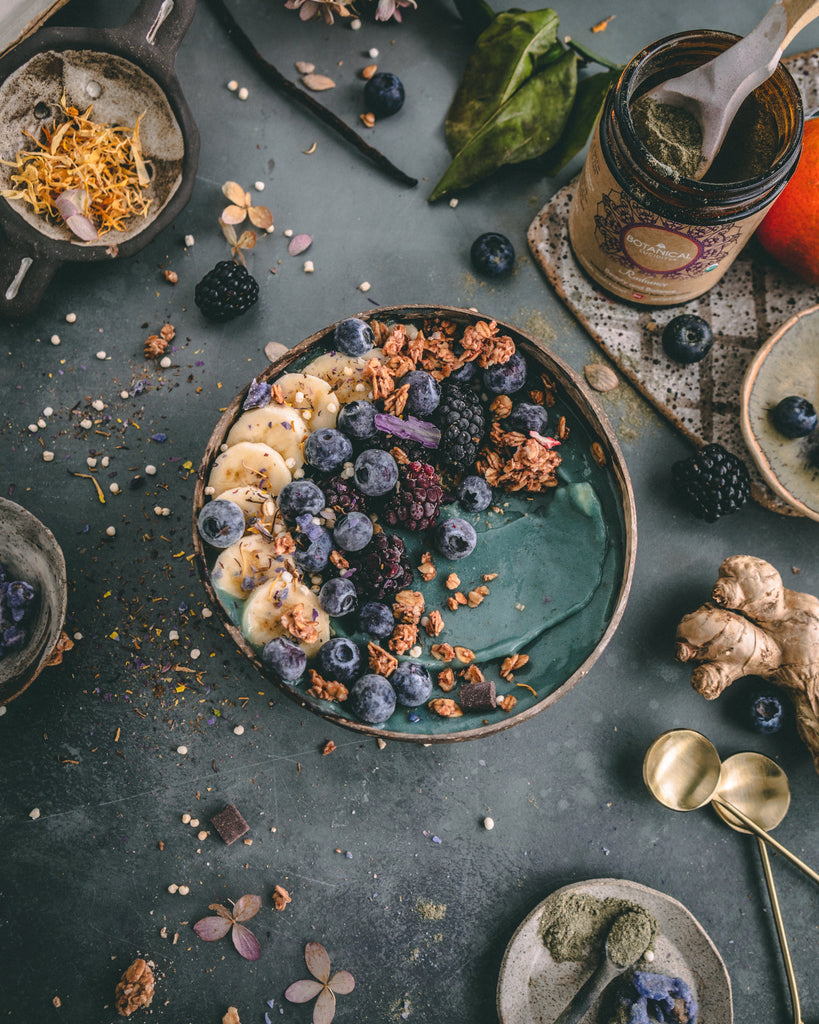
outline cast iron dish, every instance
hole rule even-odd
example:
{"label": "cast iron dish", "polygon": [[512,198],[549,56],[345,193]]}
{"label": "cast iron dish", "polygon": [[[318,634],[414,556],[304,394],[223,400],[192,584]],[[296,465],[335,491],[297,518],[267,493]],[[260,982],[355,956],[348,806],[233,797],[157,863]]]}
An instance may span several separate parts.
{"label": "cast iron dish", "polygon": [[[465,740],[486,736],[533,717],[567,693],[589,670],[612,636],[624,611],[634,565],[637,521],[629,476],[616,437],[605,416],[574,372],[563,362],[510,324],[498,323],[501,334],[510,336],[533,368],[539,366],[557,383],[557,401],[552,413],[565,415],[572,434],[560,450],[564,460],[559,471],[563,484],[545,497],[495,491],[495,503],[504,508],[476,514],[484,567],[477,567],[477,555],[452,563],[435,553],[428,535],[397,530],[405,540],[410,563],[415,569],[424,550],[432,549],[438,576],[430,582],[422,582],[417,571],[412,586],[425,594],[427,612],[438,606],[451,633],[443,633],[433,642],[420,630],[425,647],[444,640],[488,653],[480,663],[487,678],[497,681],[499,694],[511,691],[518,700],[512,711],[467,712],[458,717],[440,717],[426,707],[398,709],[386,723],[377,726],[361,723],[343,704],[317,699],[306,693],[309,683],[281,684],[270,676],[295,702],[333,722],[375,736],[426,743]],[[197,567],[209,598],[239,650],[265,675],[266,669],[238,626],[240,611],[227,600],[223,604],[210,576],[218,551],[201,541],[196,520],[208,496],[205,492],[212,465],[240,413],[248,388],[237,396],[216,425],[199,467],[193,507],[193,536]],[[362,319],[416,324],[428,318],[445,318],[462,327],[491,319],[460,308],[419,306],[386,307],[357,315]],[[332,350],[334,324],[306,339],[264,370],[256,379],[272,383],[284,373],[304,370],[317,356]],[[466,585],[475,586],[490,568],[498,572],[484,604],[448,613],[444,579],[455,570]],[[522,648],[519,638],[515,649],[530,654],[530,661],[509,684],[498,677],[499,661],[510,652],[509,631],[519,630],[524,613],[538,635]],[[585,516],[569,508],[568,493],[577,494],[587,484],[593,489],[599,542],[592,553]],[[584,576],[596,580],[581,602],[571,605],[568,594]],[[445,666],[424,653],[433,677]],[[596,441],[605,455],[600,466],[590,452]],[[353,632],[348,634],[366,651],[366,638]],[[446,694],[434,688],[432,697],[457,697],[457,691]],[[575,609],[561,618],[561,601]],[[343,631],[342,620],[331,620],[335,632]]]}
{"label": "cast iron dish", "polygon": [[65,560],[60,547],[52,533],[36,517],[14,502],[0,498],[0,559],[9,580],[22,579],[33,585],[36,592],[35,602],[27,625],[28,639],[20,650],[9,652],[0,658],[0,704],[5,704],[17,697],[33,682],[48,663],[58,642],[66,614],[67,586]]}
{"label": "cast iron dish", "polygon": [[[174,57],[195,12],[195,0],[141,0],[129,21],[119,29],[47,27],[20,44],[0,61],[0,160],[13,160],[17,152],[29,145],[23,130],[37,136],[42,122],[52,120],[64,92],[67,103],[84,112],[93,102],[93,120],[102,123],[133,125],[140,114],[144,114],[139,130],[143,153],[152,180],[146,189],[152,201],[148,216],[135,219],[128,231],[110,231],[94,243],[82,242],[63,225],[49,225],[21,201],[0,199],[0,316],[21,316],[35,309],[61,263],[103,261],[132,255],[148,243],[179,214],[191,196],[198,161],[199,135],[174,72]],[[11,168],[0,165],[0,188],[10,187]]]}

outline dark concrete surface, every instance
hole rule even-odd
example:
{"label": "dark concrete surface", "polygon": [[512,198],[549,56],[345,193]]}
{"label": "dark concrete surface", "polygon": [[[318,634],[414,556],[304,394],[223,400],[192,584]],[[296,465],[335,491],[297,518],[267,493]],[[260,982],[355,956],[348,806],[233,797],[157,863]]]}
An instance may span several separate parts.
{"label": "dark concrete surface", "polygon": [[[579,165],[550,181],[530,166],[509,170],[461,197],[458,207],[426,204],[426,196],[447,163],[442,121],[470,47],[449,3],[423,0],[399,25],[366,23],[360,31],[302,23],[277,0],[232,0],[231,8],[262,51],[289,76],[295,60],[309,60],[339,84],[320,98],[352,125],[362,111],[359,71],[377,46],[379,68],[399,74],[407,89],[406,109],[365,136],[421,183],[413,190],[388,180],[314,119],[265,86],[228,42],[204,3],[176,60],[178,74],[202,135],[202,153],[192,202],[173,226],[129,261],[63,268],[35,316],[0,328],[0,492],[27,507],[53,530],[65,551],[69,577],[69,633],[82,635],[61,667],[49,670],[0,717],[0,1016],[21,1023],[103,1024],[117,1019],[112,997],[119,975],[137,954],[157,963],[155,1004],[133,1018],[178,1024],[217,1024],[231,1004],[247,1022],[311,1020],[311,1008],[284,1002],[286,985],[305,975],[303,945],[313,939],[357,979],[355,993],[338,998],[337,1021],[495,1022],[495,987],[504,950],[520,920],[553,889],[584,878],[629,878],[678,898],[701,921],[724,958],[733,983],[736,1021],[759,1024],[791,1019],[786,984],[755,844],[725,827],[710,810],[676,815],[654,803],[641,782],[642,754],[656,734],[678,725],[700,729],[726,754],[752,748],[773,757],[789,774],[793,804],[776,835],[815,867],[819,861],[818,778],[791,724],[774,737],[758,737],[740,719],[750,680],[710,705],[693,691],[671,651],[677,618],[704,600],[724,556],[749,552],[772,561],[792,587],[819,594],[817,523],[780,517],[755,505],[708,527],[680,512],[668,492],[669,465],[690,449],[625,383],[601,399],[623,443],[638,503],[639,541],[632,595],[618,633],[586,679],[543,715],[488,740],[426,748],[359,737],[300,710],[246,664],[205,609],[204,592],[191,564],[190,512],[194,470],[221,410],[266,362],[263,349],[270,340],[288,345],[370,305],[420,302],[472,306],[531,332],[579,371],[597,351],[546,284],[526,250],[525,232],[534,214]],[[704,26],[747,32],[768,3],[576,2],[558,7],[562,30],[619,62],[672,30]],[[272,209],[277,230],[248,259],[262,289],[257,309],[226,327],[206,323],[193,304],[193,286],[227,250],[217,224],[227,179],[267,184],[255,197]],[[816,960],[819,918],[816,887],[779,856],[774,866],[806,1020],[819,1018]],[[226,939],[207,945],[191,929],[213,901],[235,900],[244,893],[261,894],[264,908],[251,923],[264,948],[258,963],[244,962]],[[468,246],[485,229],[509,234],[519,253],[514,277],[501,285],[484,284],[469,269]],[[199,841],[182,814],[207,820],[232,801],[249,821],[252,845]],[[109,24],[125,19],[130,4],[76,0],[59,14],[61,24]],[[143,341],[167,321],[177,328],[170,369],[142,359]],[[109,457],[103,505],[82,473],[92,450]],[[288,257],[283,231],[312,233],[313,247],[302,257]],[[96,430],[81,430],[78,411],[105,402]],[[280,914],[270,904],[276,883],[289,890],[293,902]],[[128,482],[148,463],[159,471],[133,491]],[[244,104],[225,88],[231,78],[250,89]],[[43,430],[28,432],[46,406],[55,410]],[[814,25],[793,49],[819,45]],[[617,16],[600,35],[589,28],[611,13]],[[176,288],[162,280],[164,267],[179,272]],[[167,892],[171,883],[190,886],[188,896]],[[141,395],[119,397],[144,379]]]}

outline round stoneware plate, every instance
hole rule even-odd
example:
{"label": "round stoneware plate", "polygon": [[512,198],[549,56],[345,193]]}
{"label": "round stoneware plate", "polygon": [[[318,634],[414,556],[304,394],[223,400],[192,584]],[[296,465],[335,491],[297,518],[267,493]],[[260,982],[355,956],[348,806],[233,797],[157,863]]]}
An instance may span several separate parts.
{"label": "round stoneware plate", "polygon": [[[550,431],[564,415],[570,434],[560,448],[559,486],[539,495],[495,491],[492,508],[469,516],[479,536],[478,546],[468,558],[450,563],[437,553],[427,533],[394,530],[403,537],[414,576],[412,587],[424,594],[425,612],[440,609],[445,630],[433,639],[419,629],[420,656],[435,680],[445,664],[430,655],[433,642],[472,649],[485,677],[496,682],[498,696],[511,695],[517,699],[512,710],[470,711],[455,717],[442,717],[428,706],[400,708],[382,725],[363,724],[341,703],[314,698],[307,692],[309,681],[288,685],[269,678],[304,707],[346,727],[377,736],[425,743],[470,739],[493,733],[529,718],[554,703],[586,674],[615,631],[625,606],[634,566],[636,535],[634,500],[626,467],[611,426],[583,384],[567,365],[516,328],[502,322],[498,327],[528,359],[528,387],[543,387],[540,377],[544,372],[556,385],[556,403],[550,411]],[[228,599],[215,587],[210,573],[218,552],[203,543],[195,527],[212,466],[247,397],[247,387],[233,401],[215,427],[199,468],[193,508],[196,563],[211,601],[241,652],[264,674],[259,655],[241,632],[242,602]],[[297,345],[256,377],[271,384],[286,373],[306,372],[332,382],[343,403],[358,395],[349,367],[350,357],[332,354],[333,324]],[[492,319],[463,309],[422,306],[379,308],[357,315],[371,322],[420,325],[442,318],[454,323],[459,338],[466,326]],[[444,582],[451,571],[457,571],[464,594],[481,585],[485,575],[491,577],[482,603],[450,612]],[[507,681],[498,674],[504,656],[520,651],[531,659]],[[355,623],[333,618],[332,631],[351,636],[366,651],[367,638],[355,632]],[[432,551],[437,577],[425,582],[416,570],[425,551]],[[446,693],[435,686],[430,698],[457,698],[458,690]],[[465,515],[454,503],[443,514]],[[347,369],[339,375],[339,359]],[[450,663],[457,672],[464,664]]]}
{"label": "round stoneware plate", "polygon": [[[681,978],[688,984],[699,1006],[698,1021],[732,1024],[733,1016],[730,978],[718,951],[703,928],[683,905],[665,894],[630,881],[615,879],[592,879],[559,889],[538,905],[520,924],[507,947],[501,966],[497,994],[497,1005],[500,1024],[553,1024],[596,966],[598,962],[555,962],[540,935],[541,919],[553,901],[563,894],[577,893],[603,900],[613,898],[638,904],[656,919],[658,930],[653,945],[655,958],[650,967],[653,972]],[[609,1024],[603,1013],[605,1001],[602,997],[584,1018],[584,1024]]]}
{"label": "round stoneware plate", "polygon": [[741,392],[741,425],[744,439],[764,479],[774,491],[798,513],[819,521],[819,439],[816,432],[809,438],[790,439],[777,432],[771,420],[771,412],[781,399],[793,395],[804,397],[819,409],[819,306],[814,306],[792,317],[761,347],[746,371]]}

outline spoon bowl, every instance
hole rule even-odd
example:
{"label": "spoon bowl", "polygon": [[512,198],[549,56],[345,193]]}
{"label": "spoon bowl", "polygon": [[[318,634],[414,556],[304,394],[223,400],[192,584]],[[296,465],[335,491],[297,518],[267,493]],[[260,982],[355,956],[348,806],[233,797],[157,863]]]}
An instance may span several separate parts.
{"label": "spoon bowl", "polygon": [[[762,828],[768,831],[774,828],[784,819],[790,805],[790,791],[787,775],[774,761],[762,754],[754,752],[741,752],[733,755],[722,762],[718,790],[718,794]],[[726,805],[716,801],[714,805],[717,814],[731,827],[748,835],[751,831],[731,811]]]}
{"label": "spoon bowl", "polygon": [[711,742],[700,733],[690,729],[676,729],[663,733],[655,739],[646,752],[643,764],[643,776],[645,784],[655,799],[669,809],[680,811],[689,811],[699,809],[710,802],[720,783],[721,767],[719,754]]}

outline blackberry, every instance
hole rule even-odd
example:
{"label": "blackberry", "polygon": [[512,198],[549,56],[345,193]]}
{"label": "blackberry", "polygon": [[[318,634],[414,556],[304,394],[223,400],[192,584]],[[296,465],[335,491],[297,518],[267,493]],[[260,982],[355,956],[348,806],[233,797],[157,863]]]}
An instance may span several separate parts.
{"label": "blackberry", "polygon": [[747,468],[742,461],[719,444],[715,443],[706,446],[695,455],[672,465],[672,478],[675,489],[693,515],[708,522],[713,522],[722,516],[736,511],[745,505],[750,496],[750,481]]}
{"label": "blackberry", "polygon": [[477,394],[470,388],[462,385],[445,382],[442,388],[442,397],[435,414],[435,419],[442,433],[439,449],[440,456],[445,463],[462,470],[473,464],[477,456],[485,432],[486,422],[483,406]]}
{"label": "blackberry", "polygon": [[379,430],[376,435],[367,441],[367,446],[390,452],[395,448],[399,448],[412,461],[425,461],[430,451],[421,442],[410,439],[404,439]]}
{"label": "blackberry", "polygon": [[224,322],[244,314],[257,301],[259,293],[258,283],[249,273],[245,267],[229,259],[218,263],[195,287],[194,301],[204,316],[213,321]]}
{"label": "blackberry", "polygon": [[389,526],[402,527],[413,531],[424,530],[434,525],[437,521],[443,494],[438,474],[432,465],[417,460],[399,467],[399,484],[386,506],[383,515]]}
{"label": "blackberry", "polygon": [[355,570],[350,577],[355,585],[359,595],[383,601],[387,597],[411,586],[413,579],[412,568],[406,556],[403,540],[398,535],[382,532],[376,534],[367,546],[360,552],[350,553],[348,557],[350,568]]}
{"label": "blackberry", "polygon": [[352,479],[346,479],[340,476],[335,476],[321,482],[325,500],[325,507],[332,509],[337,513],[345,514],[353,511],[360,512],[365,512],[365,500],[363,495],[359,492]]}

